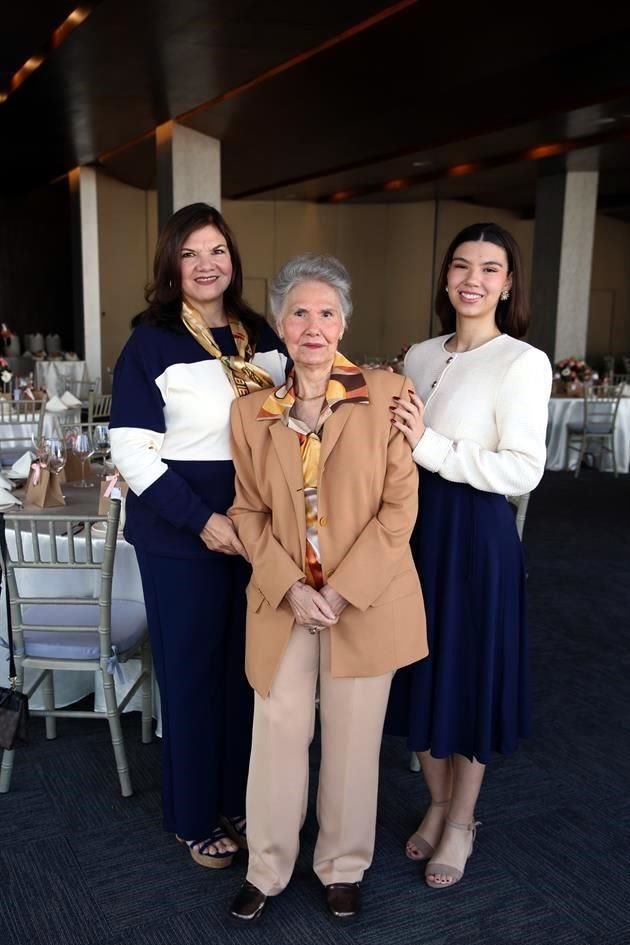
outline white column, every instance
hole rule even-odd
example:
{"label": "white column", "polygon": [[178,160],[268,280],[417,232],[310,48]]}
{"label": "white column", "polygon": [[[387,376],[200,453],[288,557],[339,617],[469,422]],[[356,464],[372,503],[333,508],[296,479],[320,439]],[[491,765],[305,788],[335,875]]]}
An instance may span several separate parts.
{"label": "white column", "polygon": [[532,325],[527,339],[532,343],[544,349],[554,362],[566,357],[585,358],[589,317],[591,272],[598,187],[598,171],[569,170],[564,173],[541,177],[537,186],[535,232],[531,289],[532,312]]}
{"label": "white column", "polygon": [[220,210],[221,194],[220,141],[170,120],[156,129],[157,176],[158,186],[158,215],[160,228],[172,214],[182,207],[195,202],[205,202]]}
{"label": "white column", "polygon": [[572,171],[567,174],[565,194],[562,248],[560,263],[557,322],[556,327],[555,361],[574,355],[579,358],[585,358],[588,327],[593,246],[598,186],[598,171]]}
{"label": "white column", "polygon": [[74,271],[75,329],[77,347],[82,348],[89,378],[94,379],[101,376],[101,302],[99,256],[97,173],[92,167],[81,167],[73,170],[69,176],[72,207]]}

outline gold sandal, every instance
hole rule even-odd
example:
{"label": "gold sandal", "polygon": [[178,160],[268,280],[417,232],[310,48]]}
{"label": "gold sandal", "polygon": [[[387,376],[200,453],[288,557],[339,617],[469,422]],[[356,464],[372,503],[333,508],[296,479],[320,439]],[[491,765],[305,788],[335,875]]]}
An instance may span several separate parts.
{"label": "gold sandal", "polygon": [[[416,831],[409,837],[406,844],[405,853],[408,858],[415,861],[422,861],[430,858],[433,854],[435,848],[421,835],[420,830],[424,818]],[[450,804],[451,798],[438,802],[431,801],[429,807],[441,807]],[[413,845],[417,850],[419,855],[415,855],[410,849]]]}
{"label": "gold sandal", "polygon": [[[430,860],[425,869],[425,881],[428,886],[434,889],[442,889],[451,887],[461,880],[464,874],[465,866],[461,869],[451,865]],[[478,821],[473,821],[470,823],[460,823],[447,818],[446,824],[457,829],[467,831],[471,833],[470,844],[470,849],[466,858],[466,862],[472,854],[476,837],[477,828],[482,823]],[[434,879],[430,879],[429,876],[437,874],[445,876],[452,881],[448,882],[438,882]]]}

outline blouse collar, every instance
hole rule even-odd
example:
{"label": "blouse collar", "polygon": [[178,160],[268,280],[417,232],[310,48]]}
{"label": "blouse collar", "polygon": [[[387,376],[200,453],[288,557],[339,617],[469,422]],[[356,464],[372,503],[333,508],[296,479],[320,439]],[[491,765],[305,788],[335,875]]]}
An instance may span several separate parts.
{"label": "blouse collar", "polygon": [[[322,412],[327,416],[344,403],[370,404],[367,385],[361,369],[337,351],[334,359],[330,377],[327,385]],[[257,416],[257,420],[276,420],[287,416],[295,402],[295,372],[292,368],[285,383],[272,390],[263,403]]]}

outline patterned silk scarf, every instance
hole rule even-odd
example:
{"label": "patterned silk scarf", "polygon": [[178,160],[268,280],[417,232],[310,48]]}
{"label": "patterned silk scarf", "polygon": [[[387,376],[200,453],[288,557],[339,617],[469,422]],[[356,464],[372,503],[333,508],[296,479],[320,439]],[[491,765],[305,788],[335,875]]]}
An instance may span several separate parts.
{"label": "patterned silk scarf", "polygon": [[275,386],[271,376],[261,368],[251,363],[254,354],[247,333],[239,319],[228,315],[228,321],[237,350],[239,355],[224,355],[215,341],[211,330],[197,311],[184,302],[181,316],[183,323],[199,344],[209,353],[220,362],[228,380],[237,396],[244,396],[254,391]]}
{"label": "patterned silk scarf", "polygon": [[318,590],[324,583],[319,544],[318,525],[318,486],[322,429],[324,424],[343,403],[369,404],[369,395],[364,376],[360,369],[337,351],[334,360],[321,412],[313,432],[290,414],[295,401],[295,375],[293,370],[284,384],[268,395],[258,413],[257,420],[280,420],[297,434],[300,446],[300,453],[303,473],[306,526],[306,541],[305,558],[307,583]]}

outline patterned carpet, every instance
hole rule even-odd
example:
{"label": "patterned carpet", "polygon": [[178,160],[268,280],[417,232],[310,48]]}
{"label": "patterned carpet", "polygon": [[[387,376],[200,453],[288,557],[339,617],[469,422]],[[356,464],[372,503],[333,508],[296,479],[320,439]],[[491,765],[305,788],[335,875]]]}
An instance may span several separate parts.
{"label": "patterned carpet", "polygon": [[402,856],[403,841],[417,824],[426,796],[421,776],[407,770],[408,755],[400,739],[384,739],[376,860],[364,885],[364,912],[354,924],[338,925],[325,913],[322,890],[310,869],[315,829],[312,811],[304,829],[299,864],[289,889],[268,906],[262,922],[254,928],[231,925],[225,907],[243,877],[245,859],[223,873],[200,869],[159,825],[159,741],[142,747],[138,714],[125,717],[125,734],[136,795],[126,801],[119,796],[106,723],[60,721],[58,740],[46,742],[41,719],[32,724],[33,743],[17,757],[11,794],[0,796],[0,944],[5,945],[251,945],[416,945],[630,945],[630,879],[627,854],[630,838],[629,665],[629,480],[585,471],[577,481],[565,473],[548,474],[530,502],[525,538],[529,577],[535,717],[535,733],[517,754],[491,765],[478,807],[482,828],[464,880],[450,891],[432,891],[421,883],[419,866]]}

